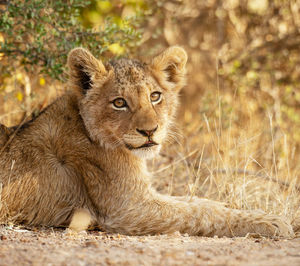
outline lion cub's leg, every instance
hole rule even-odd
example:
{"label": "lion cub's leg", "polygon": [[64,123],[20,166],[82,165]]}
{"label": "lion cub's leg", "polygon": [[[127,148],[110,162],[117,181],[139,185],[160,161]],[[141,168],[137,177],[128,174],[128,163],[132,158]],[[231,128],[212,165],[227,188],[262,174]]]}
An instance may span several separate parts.
{"label": "lion cub's leg", "polygon": [[109,219],[105,220],[106,230],[128,234],[142,234],[171,233],[177,231],[191,235],[214,236],[245,236],[249,233],[255,233],[270,237],[276,236],[287,237],[294,236],[292,226],[284,218],[274,215],[269,215],[262,213],[231,209],[226,207],[221,203],[194,197],[192,201],[187,202],[182,198],[176,199],[158,194],[154,195],[146,197],[143,201],[135,202],[134,205],[126,205],[130,208],[120,208],[110,215]]}
{"label": "lion cub's leg", "polygon": [[90,212],[87,209],[81,208],[75,210],[71,219],[71,221],[67,230],[68,233],[74,233],[85,232],[91,224],[92,222],[92,216]]}

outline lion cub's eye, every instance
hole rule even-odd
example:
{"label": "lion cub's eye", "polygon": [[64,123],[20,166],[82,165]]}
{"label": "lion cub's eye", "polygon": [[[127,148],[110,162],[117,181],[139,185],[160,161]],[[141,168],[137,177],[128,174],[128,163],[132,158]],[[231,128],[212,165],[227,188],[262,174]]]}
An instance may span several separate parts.
{"label": "lion cub's eye", "polygon": [[158,103],[161,99],[161,92],[153,92],[152,94],[151,92],[150,98],[151,102],[156,103]]}
{"label": "lion cub's eye", "polygon": [[121,98],[117,98],[112,102],[114,106],[115,107],[120,109],[126,107],[127,107],[127,103],[126,103],[125,99]]}

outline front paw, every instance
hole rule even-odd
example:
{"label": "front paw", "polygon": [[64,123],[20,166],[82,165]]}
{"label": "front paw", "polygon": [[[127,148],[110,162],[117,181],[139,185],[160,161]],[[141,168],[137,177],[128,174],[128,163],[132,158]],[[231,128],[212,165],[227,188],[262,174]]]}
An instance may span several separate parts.
{"label": "front paw", "polygon": [[264,236],[271,237],[280,237],[289,238],[294,237],[294,234],[292,226],[287,220],[286,218],[280,216],[274,215],[263,215],[258,217],[252,221],[253,229],[254,233],[258,233]]}

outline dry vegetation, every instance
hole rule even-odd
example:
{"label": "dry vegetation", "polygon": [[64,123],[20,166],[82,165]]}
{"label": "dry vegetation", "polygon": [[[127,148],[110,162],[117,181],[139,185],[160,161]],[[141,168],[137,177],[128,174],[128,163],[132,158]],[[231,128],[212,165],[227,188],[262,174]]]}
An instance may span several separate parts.
{"label": "dry vegetation", "polygon": [[[187,0],[182,7],[182,1],[164,1],[163,5],[157,7],[156,14],[147,21],[140,51],[145,57],[156,52],[164,46],[178,44],[186,48],[190,57],[188,68],[189,75],[188,84],[182,93],[182,105],[178,115],[178,126],[173,134],[173,142],[166,144],[161,156],[148,164],[155,174],[154,185],[159,191],[173,195],[195,195],[220,200],[228,203],[231,207],[246,209],[259,209],[288,216],[293,221],[300,218],[300,187],[299,183],[300,167],[299,163],[300,153],[300,89],[300,64],[299,60],[300,48],[299,28],[300,24],[300,4],[296,1],[207,1]],[[0,122],[9,126],[21,123],[36,114],[66,89],[61,83],[40,75],[27,73],[19,66],[11,76],[0,76]]]}

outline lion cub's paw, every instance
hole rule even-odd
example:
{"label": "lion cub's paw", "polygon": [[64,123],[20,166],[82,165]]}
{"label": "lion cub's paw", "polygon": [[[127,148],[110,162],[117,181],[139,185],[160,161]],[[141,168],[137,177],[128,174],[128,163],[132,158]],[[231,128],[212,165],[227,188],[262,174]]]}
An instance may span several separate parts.
{"label": "lion cub's paw", "polygon": [[255,232],[265,236],[272,237],[282,237],[289,238],[294,237],[294,234],[292,226],[287,220],[286,218],[280,216],[272,215],[268,215],[264,216],[260,217],[262,218],[254,219],[253,223],[255,227]]}
{"label": "lion cub's paw", "polygon": [[86,209],[76,209],[73,214],[68,230],[70,234],[70,232],[74,233],[85,232],[88,228],[91,223],[92,219],[90,212]]}

